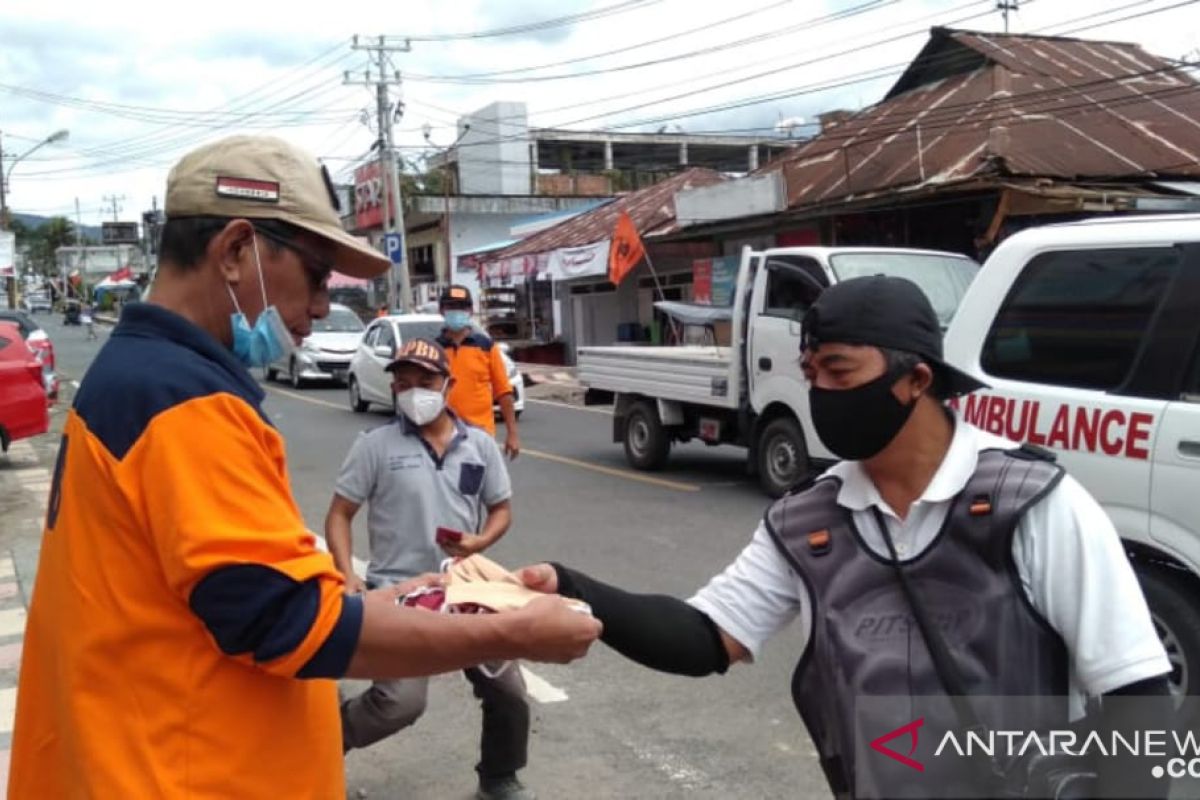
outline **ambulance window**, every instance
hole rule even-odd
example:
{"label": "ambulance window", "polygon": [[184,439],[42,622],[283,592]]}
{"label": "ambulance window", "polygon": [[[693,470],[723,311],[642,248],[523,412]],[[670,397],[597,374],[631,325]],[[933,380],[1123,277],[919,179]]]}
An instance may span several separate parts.
{"label": "ambulance window", "polygon": [[1180,265],[1177,251],[1168,248],[1052,252],[1038,255],[1028,264],[1001,307],[982,349],[981,362],[984,371],[995,377],[1110,391],[1122,385],[1129,373],[1154,314]]}
{"label": "ambulance window", "polygon": [[1183,394],[1185,399],[1195,402],[1200,402],[1200,345],[1198,345],[1195,353],[1187,376],[1185,380]]}

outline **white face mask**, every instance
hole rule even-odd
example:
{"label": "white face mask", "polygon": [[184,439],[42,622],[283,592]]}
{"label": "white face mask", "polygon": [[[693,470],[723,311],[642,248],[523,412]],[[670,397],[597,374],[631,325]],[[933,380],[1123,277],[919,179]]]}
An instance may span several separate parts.
{"label": "white face mask", "polygon": [[445,392],[417,387],[396,394],[396,404],[399,411],[417,426],[422,427],[434,421],[442,412],[445,407]]}

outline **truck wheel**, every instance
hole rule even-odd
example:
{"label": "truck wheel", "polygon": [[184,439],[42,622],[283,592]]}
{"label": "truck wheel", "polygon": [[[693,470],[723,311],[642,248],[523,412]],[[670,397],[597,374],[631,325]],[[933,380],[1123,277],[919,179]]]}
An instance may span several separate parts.
{"label": "truck wheel", "polygon": [[757,449],[760,484],[764,492],[774,499],[780,497],[802,480],[809,472],[808,454],[803,433],[798,424],[790,417],[780,417],[768,423],[762,430]]}
{"label": "truck wheel", "polygon": [[636,402],[631,408],[627,416],[624,441],[624,447],[627,460],[634,468],[651,471],[660,469],[664,466],[669,454],[670,440],[668,433],[658,417],[656,406],[646,402]]}
{"label": "truck wheel", "polygon": [[[1172,693],[1179,697],[1200,695],[1200,610],[1195,601],[1195,591],[1185,576],[1172,574],[1170,569],[1138,566],[1137,573],[1150,610],[1154,626],[1166,650],[1171,667],[1169,678]],[[1188,723],[1200,722],[1200,720],[1179,720]]]}

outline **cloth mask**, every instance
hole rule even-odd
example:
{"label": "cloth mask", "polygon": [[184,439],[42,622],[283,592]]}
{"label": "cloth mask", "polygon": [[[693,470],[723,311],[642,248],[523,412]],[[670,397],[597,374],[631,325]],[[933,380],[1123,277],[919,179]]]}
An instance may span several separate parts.
{"label": "cloth mask", "polygon": [[892,441],[907,421],[915,406],[915,401],[905,404],[896,399],[892,387],[901,374],[888,370],[884,375],[863,385],[851,389],[833,390],[811,386],[809,392],[810,408],[816,433],[824,445],[839,458],[846,460],[864,460],[877,455]]}
{"label": "cloth mask", "polygon": [[262,267],[259,258],[256,235],[251,242],[263,300],[263,309],[251,327],[242,311],[231,286],[226,284],[236,312],[230,315],[233,341],[232,349],[235,356],[247,367],[265,367],[274,362],[284,360],[294,351],[294,340],[274,304],[268,304]]}

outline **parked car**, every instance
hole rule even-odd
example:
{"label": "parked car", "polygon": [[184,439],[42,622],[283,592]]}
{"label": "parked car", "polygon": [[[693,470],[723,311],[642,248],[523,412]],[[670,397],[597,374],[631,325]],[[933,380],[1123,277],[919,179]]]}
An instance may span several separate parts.
{"label": "parked car", "polygon": [[43,384],[46,397],[53,401],[58,396],[59,381],[55,372],[56,360],[53,344],[45,330],[26,312],[6,309],[0,309],[0,322],[9,322],[16,325],[29,349],[38,357],[43,367]]}
{"label": "parked car", "polygon": [[345,385],[350,364],[365,326],[358,316],[348,307],[338,304],[332,304],[328,315],[322,319],[314,320],[311,334],[302,341],[287,360],[271,364],[265,371],[267,380],[273,380],[280,374],[285,375],[295,388],[300,388],[309,380],[333,381]]}
{"label": "parked car", "polygon": [[53,309],[51,301],[48,295],[43,292],[30,292],[23,297],[21,301],[22,309],[30,313],[47,312],[51,312]]}
{"label": "parked car", "polygon": [[[359,343],[350,365],[348,381],[349,401],[353,411],[364,412],[373,404],[394,409],[390,375],[385,370],[399,347],[413,338],[436,339],[443,329],[444,321],[440,314],[403,314],[377,318],[368,326]],[[503,345],[499,345],[514,395],[514,409],[518,416],[523,412],[525,404],[523,383],[515,365]]]}
{"label": "parked car", "polygon": [[946,359],[989,385],[955,402],[966,421],[1000,436],[1052,449],[1065,468],[1091,492],[1113,521],[1138,576],[1172,666],[1171,685],[1178,694],[1200,695],[1200,509],[1193,496],[1200,485],[1200,242],[1200,214],[1106,219],[1031,228],[1009,237],[992,253],[964,298],[946,336]]}
{"label": "parked car", "polygon": [[49,427],[49,415],[42,379],[43,365],[26,343],[16,323],[0,319],[0,451],[6,452],[13,441],[45,433]]}
{"label": "parked car", "polygon": [[832,455],[814,432],[810,416],[807,385],[799,364],[800,319],[822,290],[837,281],[879,273],[910,278],[928,295],[943,327],[948,325],[980,265],[957,253],[880,247],[793,247],[755,251],[745,247],[738,270],[732,309],[691,308],[692,313],[722,311],[730,345],[638,346],[581,347],[578,352],[579,378],[587,389],[586,403],[614,402],[612,441],[623,444],[627,461],[636,469],[655,470],[665,466],[673,443],[698,439],[710,445],[733,444],[747,448],[747,470],[757,475],[764,492],[778,498],[820,466],[832,462]]}

